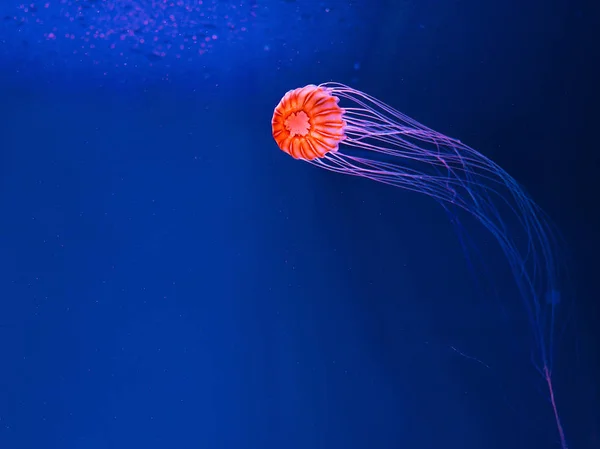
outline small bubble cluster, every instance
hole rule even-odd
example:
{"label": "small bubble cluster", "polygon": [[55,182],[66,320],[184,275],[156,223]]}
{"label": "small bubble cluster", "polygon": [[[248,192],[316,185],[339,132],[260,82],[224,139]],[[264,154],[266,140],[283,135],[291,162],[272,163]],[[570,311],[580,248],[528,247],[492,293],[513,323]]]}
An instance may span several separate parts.
{"label": "small bubble cluster", "polygon": [[250,73],[264,68],[297,70],[297,66],[316,65],[329,60],[334,67],[342,55],[364,54],[369,40],[364,40],[368,3],[321,0],[317,2],[284,0],[0,0],[0,69],[19,80],[44,80],[49,83],[66,78],[74,80],[105,78],[119,79],[129,82],[135,79],[207,79],[222,75]]}
{"label": "small bubble cluster", "polygon": [[96,63],[102,63],[104,59],[118,60],[115,56],[121,56],[120,63],[124,63],[134,54],[151,63],[169,58],[176,59],[197,57],[209,52],[223,39],[229,41],[239,39],[247,32],[256,16],[256,0],[226,2],[214,0],[46,0],[39,2],[31,1],[16,5],[13,11],[3,11],[3,30],[7,32],[16,27],[21,35],[23,46],[40,48],[44,41],[49,45],[43,46],[63,55],[68,53],[90,58]]}

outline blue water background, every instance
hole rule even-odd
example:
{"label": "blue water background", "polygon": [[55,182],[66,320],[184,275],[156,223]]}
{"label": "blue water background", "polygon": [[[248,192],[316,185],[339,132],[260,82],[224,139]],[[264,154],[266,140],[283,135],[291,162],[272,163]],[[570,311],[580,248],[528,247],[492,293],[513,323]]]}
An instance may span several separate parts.
{"label": "blue water background", "polygon": [[[431,199],[364,180],[328,173],[287,157],[272,141],[270,123],[273,108],[287,90],[306,84],[336,80],[370,93],[430,127],[461,140],[491,157],[513,175],[552,217],[566,239],[573,286],[556,347],[555,391],[571,448],[600,448],[598,401],[598,200],[593,194],[597,181],[597,69],[590,61],[596,50],[595,9],[581,2],[527,0],[502,2],[380,1],[182,1],[169,6],[148,0],[18,2],[5,0],[0,8],[0,449],[201,448],[213,449],[424,448],[558,448],[558,437],[543,383],[531,364],[526,320],[504,257],[485,230],[464,216],[464,229],[477,245],[488,268],[470,269],[450,217]],[[489,274],[500,302],[473,280]]]}

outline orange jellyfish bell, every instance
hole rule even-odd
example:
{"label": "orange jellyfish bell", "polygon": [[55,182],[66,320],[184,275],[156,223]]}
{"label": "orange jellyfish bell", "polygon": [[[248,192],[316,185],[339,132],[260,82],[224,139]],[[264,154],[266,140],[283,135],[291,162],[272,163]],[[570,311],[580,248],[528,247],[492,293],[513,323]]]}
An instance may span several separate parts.
{"label": "orange jellyfish bell", "polygon": [[272,134],[280,149],[295,158],[309,161],[324,157],[327,153],[337,151],[339,144],[345,137],[344,131],[346,124],[343,118],[344,110],[338,106],[339,98],[333,95],[329,89],[321,86],[308,85],[287,92],[275,109],[272,121]]}

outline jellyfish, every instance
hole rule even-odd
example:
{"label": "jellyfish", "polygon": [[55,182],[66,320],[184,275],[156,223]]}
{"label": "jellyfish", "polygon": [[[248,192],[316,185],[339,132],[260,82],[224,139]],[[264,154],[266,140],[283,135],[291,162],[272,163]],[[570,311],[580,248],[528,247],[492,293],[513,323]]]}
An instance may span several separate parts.
{"label": "jellyfish", "polygon": [[[476,219],[494,236],[507,259],[527,315],[531,335],[534,366],[546,385],[561,447],[567,449],[567,443],[556,403],[552,377],[556,309],[560,303],[559,281],[564,271],[558,256],[560,245],[553,225],[545,213],[513,178],[495,162],[462,142],[428,128],[374,97],[343,84],[330,82],[318,85],[311,85],[287,91],[275,109],[272,120],[272,134],[280,149],[291,156],[332,172],[356,176],[427,195],[446,209],[454,207],[465,211]],[[518,227],[525,239],[517,238],[514,226]]]}

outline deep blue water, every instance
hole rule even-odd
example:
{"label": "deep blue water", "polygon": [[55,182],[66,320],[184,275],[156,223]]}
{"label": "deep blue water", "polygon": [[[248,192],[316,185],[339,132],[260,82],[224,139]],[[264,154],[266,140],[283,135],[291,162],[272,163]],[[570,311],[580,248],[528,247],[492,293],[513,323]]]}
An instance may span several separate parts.
{"label": "deep blue water", "polygon": [[[436,130],[458,138],[495,160],[518,180],[555,222],[565,242],[570,287],[562,292],[555,348],[555,393],[571,449],[600,448],[598,300],[598,200],[594,193],[600,168],[597,137],[599,69],[591,62],[597,53],[596,9],[582,2],[528,0],[501,2],[328,1],[56,0],[24,2],[5,0],[0,5],[0,449],[192,448],[231,449],[381,448],[540,449],[560,447],[546,388],[530,360],[528,325],[504,256],[486,230],[464,216],[464,228],[487,266],[471,268],[450,216],[430,198],[365,180],[331,173],[290,158],[276,147],[269,128],[273,109],[287,89],[333,80],[361,89]],[[475,282],[484,270],[501,302]]]}

